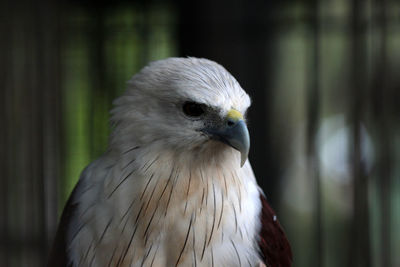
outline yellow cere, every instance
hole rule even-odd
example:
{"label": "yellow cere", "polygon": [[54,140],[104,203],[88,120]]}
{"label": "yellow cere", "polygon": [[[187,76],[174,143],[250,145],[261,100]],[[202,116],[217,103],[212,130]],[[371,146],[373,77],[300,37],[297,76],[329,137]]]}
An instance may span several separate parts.
{"label": "yellow cere", "polygon": [[239,111],[232,109],[227,113],[227,118],[235,120],[243,120],[243,116]]}

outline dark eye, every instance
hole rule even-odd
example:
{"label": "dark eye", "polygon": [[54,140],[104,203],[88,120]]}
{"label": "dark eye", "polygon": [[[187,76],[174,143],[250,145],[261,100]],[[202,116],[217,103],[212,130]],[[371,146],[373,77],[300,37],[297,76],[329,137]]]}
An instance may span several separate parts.
{"label": "dark eye", "polygon": [[201,104],[193,102],[185,102],[183,106],[183,112],[187,115],[193,117],[198,117],[205,113],[205,109],[203,104]]}

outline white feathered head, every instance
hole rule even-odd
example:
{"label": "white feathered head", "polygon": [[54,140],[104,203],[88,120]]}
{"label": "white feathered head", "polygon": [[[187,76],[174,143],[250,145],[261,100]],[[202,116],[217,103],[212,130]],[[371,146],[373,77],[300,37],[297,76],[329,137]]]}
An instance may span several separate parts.
{"label": "white feathered head", "polygon": [[250,105],[250,98],[231,74],[220,65],[207,59],[189,58],[168,58],[168,59],[152,62],[133,77],[128,83],[128,88],[124,95],[114,101],[115,107],[112,111],[112,121],[115,127],[114,133],[111,138],[111,146],[118,147],[129,147],[156,144],[161,145],[166,149],[172,149],[178,151],[191,151],[197,148],[207,148],[204,144],[211,140],[214,146],[213,140],[220,141],[242,152],[242,165],[247,157],[249,146],[249,138],[243,115]]}

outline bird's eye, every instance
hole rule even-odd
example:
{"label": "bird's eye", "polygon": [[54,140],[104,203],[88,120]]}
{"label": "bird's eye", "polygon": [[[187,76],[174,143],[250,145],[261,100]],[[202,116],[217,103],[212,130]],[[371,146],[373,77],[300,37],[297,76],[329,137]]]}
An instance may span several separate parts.
{"label": "bird's eye", "polygon": [[198,117],[204,114],[205,110],[204,106],[205,105],[194,102],[185,102],[183,105],[183,112],[187,115],[191,117]]}

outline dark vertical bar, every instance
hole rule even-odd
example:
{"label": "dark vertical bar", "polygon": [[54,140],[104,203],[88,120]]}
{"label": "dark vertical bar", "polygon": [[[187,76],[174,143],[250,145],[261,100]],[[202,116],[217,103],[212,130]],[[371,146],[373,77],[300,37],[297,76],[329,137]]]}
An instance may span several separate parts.
{"label": "dark vertical bar", "polygon": [[41,148],[42,158],[40,174],[42,196],[40,200],[42,223],[40,227],[40,234],[42,246],[42,264],[46,264],[47,255],[53,241],[53,237],[57,227],[58,215],[58,185],[61,180],[60,174],[61,150],[61,127],[62,123],[61,108],[60,64],[59,60],[60,54],[60,39],[61,31],[60,22],[62,1],[45,1],[38,7],[38,18],[37,16],[39,30],[38,34],[40,38],[39,45],[35,48],[44,68],[37,75],[37,82],[36,89],[40,98],[35,101],[42,103],[38,110],[41,120],[41,124],[37,126],[41,127]]}
{"label": "dark vertical bar", "polygon": [[351,92],[349,104],[350,120],[352,127],[352,142],[350,145],[350,161],[352,164],[353,186],[353,213],[351,233],[353,245],[350,250],[349,259],[349,266],[359,266],[367,267],[371,266],[370,251],[368,198],[368,177],[362,164],[361,159],[361,124],[364,118],[362,116],[364,109],[364,93],[367,87],[366,80],[366,43],[365,34],[366,24],[363,12],[365,8],[363,0],[352,0],[351,25],[351,51],[352,59]]}
{"label": "dark vertical bar", "polygon": [[399,118],[393,118],[393,113],[391,113],[390,100],[391,99],[388,81],[388,68],[387,39],[388,35],[387,28],[387,0],[375,0],[373,6],[377,13],[376,23],[378,30],[377,42],[379,46],[378,49],[375,79],[373,89],[372,96],[376,127],[378,130],[377,139],[377,153],[378,157],[377,162],[377,183],[379,188],[380,212],[380,245],[379,250],[381,266],[391,266],[391,235],[390,231],[391,227],[391,196],[390,192],[393,158],[393,154],[391,146],[391,141],[392,120],[396,121]]}
{"label": "dark vertical bar", "polygon": [[322,226],[322,197],[320,175],[320,166],[317,150],[317,132],[319,123],[320,109],[320,91],[319,87],[320,71],[320,29],[319,10],[320,0],[313,0],[311,3],[311,13],[310,26],[312,30],[312,57],[309,75],[310,85],[308,86],[307,99],[307,139],[308,171],[314,187],[314,228],[315,229],[314,234],[315,266],[324,267],[324,259],[323,255],[324,251],[323,233]]}
{"label": "dark vertical bar", "polygon": [[[36,70],[34,66],[36,62],[34,51],[37,41],[37,37],[34,31],[36,26],[35,15],[35,10],[29,0],[25,0],[16,10],[18,25],[17,37],[14,49],[14,67],[16,72],[13,83],[13,88],[16,93],[13,103],[14,105],[12,115],[15,120],[15,132],[13,143],[18,144],[16,147],[16,156],[13,163],[13,168],[15,172],[12,183],[15,190],[13,194],[16,198],[11,202],[13,206],[18,206],[18,209],[11,209],[17,214],[15,226],[12,232],[12,241],[15,242],[18,254],[14,259],[20,265],[28,265],[28,262],[35,266],[33,258],[29,258],[30,254],[30,249],[34,240],[33,235],[37,217],[33,213],[34,205],[36,201],[33,183],[37,178],[35,173],[33,167],[37,162],[37,155],[33,155],[33,149],[36,144],[35,140],[36,134],[34,130],[36,106],[32,99],[33,95],[34,77]],[[17,77],[25,77],[20,80]],[[24,55],[22,58],[18,55]]]}
{"label": "dark vertical bar", "polygon": [[[44,264],[44,245],[43,238],[45,234],[43,226],[44,209],[43,180],[43,155],[42,144],[43,136],[42,125],[43,117],[40,111],[43,104],[41,80],[39,74],[44,68],[42,53],[42,32],[40,28],[39,13],[39,6],[32,1],[26,0],[23,5],[18,10],[18,20],[23,24],[19,33],[22,38],[18,41],[17,46],[21,50],[16,50],[15,59],[15,63],[18,68],[18,77],[24,77],[24,79],[19,81],[17,77],[15,82],[18,93],[16,100],[15,112],[17,120],[21,124],[17,125],[18,137],[15,141],[21,144],[17,151],[16,166],[17,170],[18,188],[17,194],[20,205],[17,232],[15,233],[16,241],[21,249],[22,255],[18,260],[21,265],[27,265],[36,266]],[[20,52],[26,56],[19,59]]]}
{"label": "dark vertical bar", "polygon": [[99,150],[102,131],[99,131],[98,127],[99,119],[97,115],[99,109],[105,108],[101,104],[103,103],[102,98],[107,88],[105,82],[106,77],[105,74],[105,58],[104,54],[105,34],[104,15],[105,17],[105,8],[100,2],[88,13],[93,23],[93,28],[90,27],[91,34],[87,40],[87,44],[90,49],[89,58],[90,74],[90,83],[91,87],[89,91],[90,97],[90,103],[88,103],[89,117],[88,125],[90,125],[88,135],[89,135],[90,157],[93,159],[99,155]]}
{"label": "dark vertical bar", "polygon": [[2,131],[0,131],[0,208],[0,262],[5,266],[9,266],[10,262],[9,257],[10,253],[9,250],[10,246],[9,242],[8,221],[9,206],[8,197],[9,158],[10,156],[7,152],[9,137],[10,122],[9,115],[10,110],[9,109],[10,100],[9,96],[10,86],[10,79],[12,76],[10,65],[11,65],[11,59],[12,33],[13,25],[11,24],[13,11],[12,2],[8,0],[0,1],[0,16],[3,20],[0,24],[0,49],[0,98],[0,124],[4,127]]}
{"label": "dark vertical bar", "polygon": [[30,102],[32,102],[33,112],[32,126],[34,133],[32,137],[32,156],[36,159],[31,161],[32,166],[32,170],[35,174],[32,186],[35,195],[34,207],[29,208],[31,211],[30,217],[35,215],[37,224],[30,234],[33,236],[34,241],[37,245],[37,263],[40,265],[45,265],[46,251],[46,233],[47,235],[45,220],[45,188],[44,165],[47,160],[44,154],[44,142],[48,137],[44,127],[45,116],[49,116],[43,112],[43,106],[50,104],[45,102],[46,88],[45,80],[52,80],[54,77],[42,77],[42,71],[46,71],[45,53],[50,53],[50,51],[43,51],[45,44],[45,38],[48,33],[49,28],[47,23],[42,22],[49,17],[45,10],[49,7],[48,1],[43,1],[40,6],[32,2],[32,9],[34,12],[33,34],[35,35],[35,45],[32,50],[35,62],[32,67],[36,69],[35,71],[30,70],[34,75],[32,83]]}

